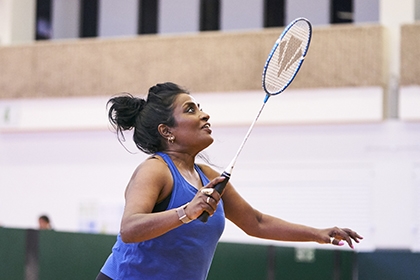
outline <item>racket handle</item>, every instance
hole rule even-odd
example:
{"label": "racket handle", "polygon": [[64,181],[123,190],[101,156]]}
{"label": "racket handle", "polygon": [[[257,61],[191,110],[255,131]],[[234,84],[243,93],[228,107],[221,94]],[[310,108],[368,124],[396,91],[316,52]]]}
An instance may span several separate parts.
{"label": "racket handle", "polygon": [[[223,194],[222,193],[226,186],[230,178],[230,174],[225,171],[220,175],[225,178],[222,182],[218,183],[214,188],[219,194]],[[206,223],[209,217],[209,213],[205,211],[203,211],[203,213],[197,218],[204,223]]]}

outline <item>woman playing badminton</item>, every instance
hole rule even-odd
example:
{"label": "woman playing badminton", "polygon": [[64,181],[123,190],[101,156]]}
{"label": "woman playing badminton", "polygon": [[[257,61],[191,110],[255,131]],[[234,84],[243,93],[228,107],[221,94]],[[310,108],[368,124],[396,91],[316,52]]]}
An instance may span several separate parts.
{"label": "woman playing badminton", "polygon": [[[196,156],[213,142],[211,126],[209,122],[210,116],[201,110],[200,106],[186,90],[173,83],[165,83],[150,87],[147,99],[134,97],[128,94],[115,97],[109,100],[109,118],[120,138],[125,130],[133,130],[133,140],[140,150],[150,155],[133,173],[125,192],[125,207],[117,240],[97,279],[206,279],[217,244],[225,225],[225,217],[249,235],[270,240],[305,242],[311,241],[323,244],[343,245],[346,243],[353,248],[353,244],[363,238],[353,230],[335,227],[324,229],[320,229],[292,223],[260,212],[247,203],[229,182],[221,195],[212,188],[225,179],[216,171],[207,165],[195,163]],[[205,211],[211,216],[205,224],[197,218]]]}

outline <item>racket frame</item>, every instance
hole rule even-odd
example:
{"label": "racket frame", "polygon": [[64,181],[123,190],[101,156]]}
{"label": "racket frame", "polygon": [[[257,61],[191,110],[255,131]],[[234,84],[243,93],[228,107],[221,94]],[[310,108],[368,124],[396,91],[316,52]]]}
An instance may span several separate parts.
{"label": "racket frame", "polygon": [[[283,31],[277,40],[272,48],[266,61],[263,69],[262,78],[262,87],[266,93],[265,100],[264,98],[264,103],[266,103],[270,96],[279,94],[283,92],[292,82],[296,76],[300,69],[302,65],[308,51],[310,44],[312,36],[312,26],[309,20],[305,18],[301,17],[297,18],[290,23],[288,25]],[[295,70],[293,75],[283,87],[279,91],[272,93],[269,92],[266,86],[266,75],[270,62],[273,57],[275,52],[279,46],[282,40],[292,27],[296,24],[302,21],[307,22],[309,32],[308,36],[308,40],[305,48],[299,61],[299,65]]]}

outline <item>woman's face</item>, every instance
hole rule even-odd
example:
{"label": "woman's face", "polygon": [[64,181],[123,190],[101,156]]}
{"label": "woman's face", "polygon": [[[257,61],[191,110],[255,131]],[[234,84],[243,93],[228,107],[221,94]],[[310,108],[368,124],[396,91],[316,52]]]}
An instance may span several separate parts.
{"label": "woman's face", "polygon": [[208,147],[213,141],[213,139],[211,135],[212,131],[210,127],[210,123],[208,121],[210,117],[209,115],[201,110],[199,104],[195,101],[193,97],[188,94],[179,94],[175,100],[173,113],[175,120],[175,126],[170,129],[175,138],[175,143],[177,148],[185,149],[185,151],[192,149],[196,150],[198,152]]}

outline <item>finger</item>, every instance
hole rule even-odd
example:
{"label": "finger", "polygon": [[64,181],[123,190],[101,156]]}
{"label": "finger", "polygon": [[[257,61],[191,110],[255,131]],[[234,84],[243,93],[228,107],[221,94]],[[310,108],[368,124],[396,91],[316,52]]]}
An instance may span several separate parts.
{"label": "finger", "polygon": [[350,241],[352,239],[357,243],[361,242],[360,241],[359,239],[363,239],[363,237],[361,236],[356,232],[349,229],[343,229],[349,237]]}
{"label": "finger", "polygon": [[217,208],[217,204],[218,204],[216,200],[212,197],[211,196],[207,196],[206,200],[205,198],[206,204],[210,205],[213,211],[215,211]]}
{"label": "finger", "polygon": [[344,245],[344,242],[333,237],[330,237],[330,243],[333,245],[340,246]]}
{"label": "finger", "polygon": [[341,246],[344,245],[343,239],[348,243],[351,248],[352,248],[351,241],[346,232],[342,229],[336,227],[330,232],[329,237],[330,235],[330,243],[333,245]]}
{"label": "finger", "polygon": [[221,197],[220,193],[219,193],[216,191],[215,191],[211,194],[212,200],[213,198],[216,202],[217,203],[220,201]]}
{"label": "finger", "polygon": [[203,188],[199,191],[202,191],[200,192],[208,196],[211,196],[214,192],[214,188],[210,188],[207,187]]}
{"label": "finger", "polygon": [[210,195],[215,191],[214,187],[218,184],[224,181],[226,178],[222,176],[218,177],[217,177],[208,183],[207,185],[200,189],[200,191],[206,194],[206,195]]}
{"label": "finger", "polygon": [[345,229],[343,230],[341,230],[340,235],[341,235],[341,239],[344,239],[348,244],[350,248],[354,249],[354,247],[352,243],[352,239],[350,237],[349,231],[351,230]]}
{"label": "finger", "polygon": [[361,241],[358,239],[363,239],[363,237],[359,235],[359,234],[353,231],[352,230],[349,234],[352,239],[356,242],[358,243]]}
{"label": "finger", "polygon": [[199,191],[202,193],[206,195],[207,196],[212,197],[217,203],[220,200],[221,196],[219,193],[212,188],[205,187],[207,188],[203,188]]}
{"label": "finger", "polygon": [[217,177],[211,181],[210,182],[208,185],[208,187],[214,188],[216,185],[222,182],[226,179],[226,177],[220,176],[218,177]]}
{"label": "finger", "polygon": [[353,246],[351,238],[347,236],[347,238],[345,238],[345,239],[348,244],[350,248],[354,249],[354,246]]}

